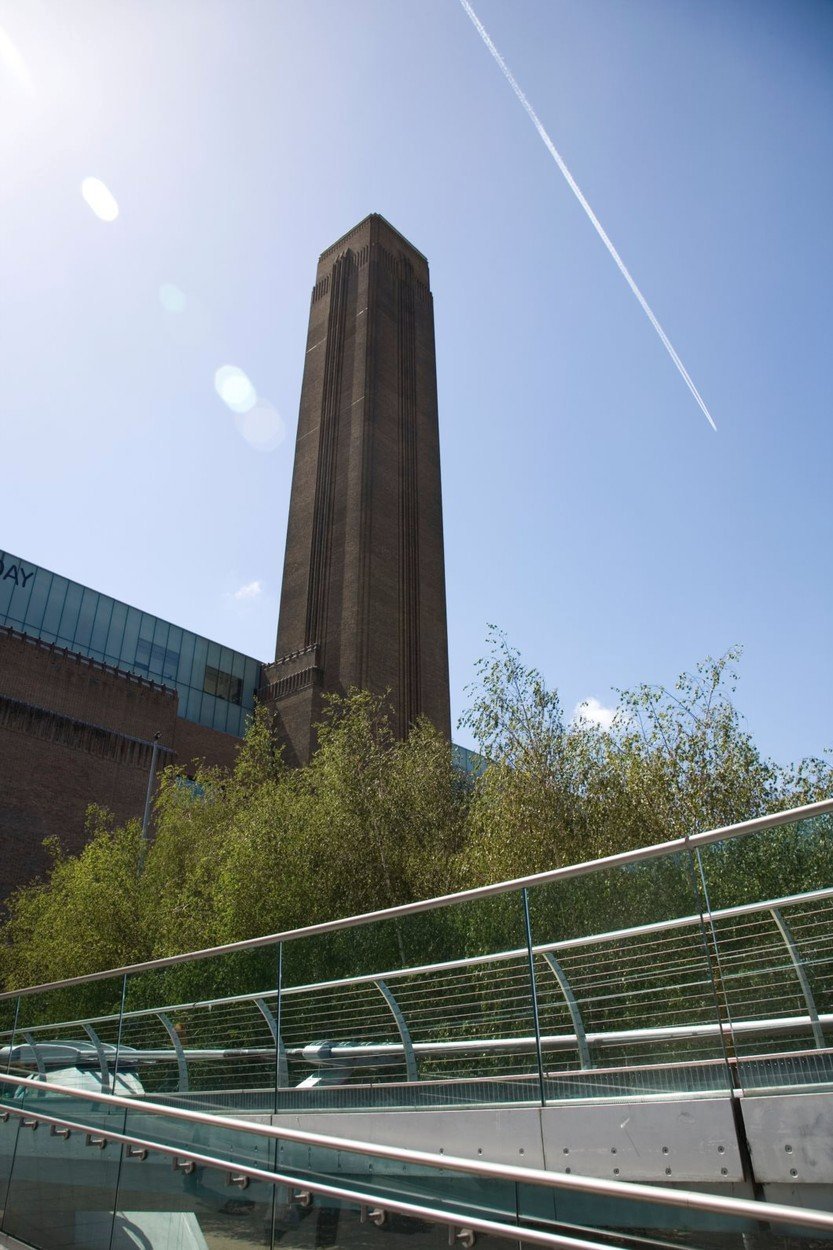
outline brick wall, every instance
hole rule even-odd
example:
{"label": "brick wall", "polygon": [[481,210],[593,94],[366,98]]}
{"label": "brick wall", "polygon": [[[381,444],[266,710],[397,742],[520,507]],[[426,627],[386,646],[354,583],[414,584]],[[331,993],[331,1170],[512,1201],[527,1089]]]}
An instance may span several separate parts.
{"label": "brick wall", "polygon": [[0,898],[43,872],[49,862],[42,846],[44,838],[56,835],[70,852],[83,846],[86,808],[93,802],[109,808],[120,822],[143,813],[154,733],[160,732],[160,766],[175,761],[188,765],[195,756],[217,764],[232,764],[238,744],[237,738],[178,718],[178,693],[162,686],[7,629],[0,629]]}

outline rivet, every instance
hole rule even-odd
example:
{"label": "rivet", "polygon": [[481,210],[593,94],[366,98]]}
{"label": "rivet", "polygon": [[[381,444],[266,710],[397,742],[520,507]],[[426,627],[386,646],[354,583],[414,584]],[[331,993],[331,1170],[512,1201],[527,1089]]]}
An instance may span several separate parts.
{"label": "rivet", "polygon": [[785,1144],[785,1152],[789,1154],[790,1153],[792,1153],[793,1149],[792,1145],[787,1144],[786,1146]]}
{"label": "rivet", "polygon": [[565,1168],[565,1174],[569,1174],[571,1173],[571,1169],[569,1166]]}
{"label": "rivet", "polygon": [[721,1167],[721,1174],[723,1175],[727,1175],[729,1170],[725,1167]]}
{"label": "rivet", "polygon": [[719,1145],[717,1149],[719,1154],[724,1154],[725,1152],[725,1146],[723,1145]]}
{"label": "rivet", "polygon": [[525,1152],[523,1147],[519,1148],[519,1154],[523,1155]]}
{"label": "rivet", "polygon": [[671,1175],[672,1170],[670,1167],[666,1167],[665,1172],[666,1175]]}
{"label": "rivet", "polygon": [[615,1175],[619,1175],[620,1170],[618,1167],[613,1169],[613,1174]]}
{"label": "rivet", "polygon": [[617,1149],[614,1145],[614,1147],[611,1147],[611,1152],[612,1154],[616,1154],[617,1153]]}
{"label": "rivet", "polygon": [[477,1151],[478,1155],[482,1155],[483,1151],[482,1152],[482,1148],[478,1148],[479,1149]]}
{"label": "rivet", "polygon": [[663,1146],[662,1149],[662,1153],[667,1155],[669,1153],[669,1149],[667,1146]]}
{"label": "rivet", "polygon": [[798,1175],[797,1169],[792,1168],[794,1169],[790,1169],[790,1175],[794,1177]]}
{"label": "rivet", "polygon": [[565,1147],[563,1149],[563,1154],[569,1154],[569,1148]]}

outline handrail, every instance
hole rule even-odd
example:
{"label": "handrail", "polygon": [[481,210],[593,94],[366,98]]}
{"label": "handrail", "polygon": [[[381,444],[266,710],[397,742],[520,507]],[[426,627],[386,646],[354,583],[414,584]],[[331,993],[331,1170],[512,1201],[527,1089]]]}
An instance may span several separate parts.
{"label": "handrail", "polygon": [[0,993],[0,1001],[92,982],[117,976],[125,976],[232,953],[256,949],[380,921],[390,920],[531,887],[538,886],[699,848],[714,843],[833,812],[833,798],[709,831],[682,836],[665,842],[501,882],[307,926],[91,973]]}
{"label": "handrail", "polygon": [[[554,1172],[508,1164],[499,1164],[345,1138],[148,1102],[140,1099],[89,1091],[17,1076],[0,1074],[0,1083],[26,1087],[28,1091],[40,1094],[52,1093],[176,1120],[243,1132],[267,1138],[445,1170],[603,1196],[648,1201],[662,1205],[777,1222],[796,1224],[833,1231],[833,1212],[822,1212],[780,1204],[623,1181]],[[194,1154],[179,1145],[129,1137],[95,1123],[94,1130],[98,1135],[216,1166],[245,1172],[247,1165]],[[7,1101],[0,1103],[4,1112],[68,1126],[73,1123],[34,1110],[31,1100],[26,1106],[25,1101],[18,1107]],[[270,1175],[251,1168],[251,1175],[284,1184],[297,1185],[299,1177]],[[381,1201],[379,1193],[364,1199],[375,1204]],[[515,1239],[528,1240],[525,1228],[520,1239],[515,1225]],[[320,1192],[335,1193],[331,1187],[320,1186]],[[88,1131],[90,1126],[75,1124],[80,1131]],[[460,1217],[446,1221],[459,1226]],[[316,1188],[304,1178],[306,1188]],[[384,1206],[394,1207],[384,1198]]]}
{"label": "handrail", "polygon": [[[528,958],[526,946],[480,955],[468,956],[427,964],[420,964],[322,981],[304,983],[282,987],[280,992],[283,998],[309,993],[406,978]],[[699,926],[702,922],[701,914],[697,913],[639,925],[532,945],[532,954],[546,957],[551,954],[658,933]],[[164,1004],[107,1015],[60,1021],[61,1028],[102,1024],[119,1018],[125,1021],[156,1015],[159,1010],[171,1012],[251,1002],[257,1004],[277,997],[278,989],[271,989],[170,1004]],[[833,886],[715,910],[709,914],[712,923],[772,910],[833,899]],[[55,1021],[43,1026],[31,1026],[36,1030],[40,1027],[55,1028]],[[0,1030],[0,1038],[6,1033],[14,1030]]]}
{"label": "handrail", "polygon": [[[610,1250],[610,1242],[593,1241],[526,1228],[520,1224],[503,1223],[461,1213],[455,1214],[448,1211],[381,1195],[327,1184],[316,1180],[222,1159],[176,1146],[101,1128],[95,1125],[95,1144],[104,1144],[109,1141],[136,1148],[143,1153],[151,1151],[170,1156],[176,1165],[184,1162],[225,1172],[232,1183],[244,1178],[287,1187],[292,1194],[302,1185],[305,1191],[354,1203],[364,1208],[381,1209],[445,1225],[450,1228],[484,1233],[519,1243],[519,1234],[523,1231],[523,1241],[546,1247],[557,1247],[561,1250]],[[73,1121],[44,1114],[37,1117],[34,1124],[41,1120],[61,1130],[61,1135],[77,1132],[88,1132],[89,1127]],[[13,1114],[21,1118],[24,1113],[16,1108],[9,1108]]]}
{"label": "handrail", "polygon": [[[817,1025],[833,1027],[833,1012],[819,1015],[786,1016],[727,1021],[718,1020],[674,1025],[576,1033],[514,1035],[506,1037],[469,1037],[452,1041],[406,1041],[363,1042],[335,1041],[327,1044],[331,1058],[358,1059],[396,1057],[430,1057],[475,1054],[528,1054],[540,1045],[545,1051],[571,1049],[582,1046],[605,1047],[653,1041],[703,1040],[723,1036],[740,1037],[759,1034],[790,1033]],[[154,1047],[126,1052],[111,1047],[113,1065],[176,1060],[183,1081],[183,1060],[240,1059],[274,1061],[275,1047],[184,1047],[178,1042],[169,1049]],[[308,1043],[282,1048],[286,1058],[301,1058],[306,1054]],[[27,1032],[27,1045],[45,1075],[36,1040]],[[0,1047],[0,1057],[14,1062],[15,1046]],[[177,1092],[187,1093],[187,1079]],[[409,1075],[407,1084],[418,1078]],[[818,1054],[818,1048],[806,1053]]]}

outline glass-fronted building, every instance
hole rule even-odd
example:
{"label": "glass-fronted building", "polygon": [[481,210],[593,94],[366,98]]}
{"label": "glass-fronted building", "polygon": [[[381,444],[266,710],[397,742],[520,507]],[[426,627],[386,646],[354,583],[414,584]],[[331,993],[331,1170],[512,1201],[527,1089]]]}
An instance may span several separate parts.
{"label": "glass-fronted building", "polygon": [[260,682],[261,662],[7,553],[0,552],[0,624],[177,689],[179,696],[179,715],[192,722],[238,736],[242,735]]}

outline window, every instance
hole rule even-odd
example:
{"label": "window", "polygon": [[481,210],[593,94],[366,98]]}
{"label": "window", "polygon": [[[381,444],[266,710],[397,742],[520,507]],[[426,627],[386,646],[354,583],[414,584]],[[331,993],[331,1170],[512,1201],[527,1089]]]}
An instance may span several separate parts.
{"label": "window", "polygon": [[242,680],[229,672],[207,665],[205,670],[204,691],[238,705],[242,703]]}
{"label": "window", "polygon": [[175,680],[179,661],[179,653],[171,651],[160,645],[152,643],[148,639],[140,638],[136,645],[134,667],[146,672],[153,679]]}

